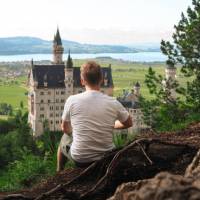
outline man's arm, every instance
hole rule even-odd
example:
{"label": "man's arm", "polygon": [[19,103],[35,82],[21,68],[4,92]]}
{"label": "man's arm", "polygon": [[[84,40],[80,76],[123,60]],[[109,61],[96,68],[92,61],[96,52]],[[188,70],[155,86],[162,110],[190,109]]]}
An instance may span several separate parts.
{"label": "man's arm", "polygon": [[61,126],[61,130],[66,134],[71,135],[72,131],[71,123],[68,121],[64,121],[63,119]]}
{"label": "man's arm", "polygon": [[132,118],[129,116],[131,115],[129,115],[127,120],[125,122],[121,122],[118,120],[115,122],[114,129],[126,129],[130,127],[132,127],[133,123],[132,122]]}

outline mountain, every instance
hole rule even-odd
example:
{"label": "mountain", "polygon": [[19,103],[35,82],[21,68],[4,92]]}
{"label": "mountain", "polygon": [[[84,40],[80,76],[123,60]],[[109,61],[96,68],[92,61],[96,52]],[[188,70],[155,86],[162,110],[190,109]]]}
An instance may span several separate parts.
{"label": "mountain", "polygon": [[[8,55],[27,54],[45,54],[52,53],[52,41],[49,41],[34,37],[11,37],[7,38],[0,38],[0,55]],[[83,44],[76,42],[65,40],[62,41],[65,51],[66,54],[69,48],[70,49],[72,53],[135,53],[139,51],[133,47],[124,46],[118,45],[101,45]]]}

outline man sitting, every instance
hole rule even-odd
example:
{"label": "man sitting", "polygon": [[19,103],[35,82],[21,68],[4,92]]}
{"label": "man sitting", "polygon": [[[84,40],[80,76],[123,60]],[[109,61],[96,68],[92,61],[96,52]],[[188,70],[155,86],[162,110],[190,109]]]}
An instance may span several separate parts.
{"label": "man sitting", "polygon": [[[58,149],[57,160],[57,171],[60,171],[64,169],[64,166],[67,159],[71,159],[78,165],[83,166],[93,162],[97,160],[101,159],[105,152],[112,150],[114,146],[112,139],[113,133],[113,129],[124,129],[128,128],[132,126],[132,120],[129,114],[125,108],[114,98],[104,94],[100,92],[100,88],[102,81],[102,76],[101,67],[95,62],[91,61],[81,66],[81,82],[83,86],[85,86],[86,91],[82,93],[70,96],[66,101],[62,117],[62,130],[64,134],[61,140],[60,145]],[[72,141],[70,136],[72,131]]]}

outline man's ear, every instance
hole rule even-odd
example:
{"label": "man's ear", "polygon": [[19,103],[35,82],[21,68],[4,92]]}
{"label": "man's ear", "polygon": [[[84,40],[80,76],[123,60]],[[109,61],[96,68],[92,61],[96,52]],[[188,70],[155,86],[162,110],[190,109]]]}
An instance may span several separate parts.
{"label": "man's ear", "polygon": [[85,82],[83,78],[81,76],[80,81],[81,79],[81,85],[84,86],[85,86]]}

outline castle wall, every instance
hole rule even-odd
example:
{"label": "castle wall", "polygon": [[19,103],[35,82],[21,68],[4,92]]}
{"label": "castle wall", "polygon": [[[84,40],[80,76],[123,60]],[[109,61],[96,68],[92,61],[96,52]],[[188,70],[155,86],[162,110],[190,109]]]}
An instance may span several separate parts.
{"label": "castle wall", "polygon": [[57,89],[59,88],[53,89],[49,89],[45,88],[43,89],[39,89],[35,90],[34,95],[35,99],[34,108],[34,115],[31,114],[30,109],[30,102],[29,105],[29,118],[31,122],[33,130],[35,130],[35,131],[34,135],[37,136],[41,135],[43,132],[43,128],[44,122],[46,122],[50,131],[56,131],[61,130],[61,117],[64,109],[64,105],[66,100],[69,95],[66,92],[65,88]]}

